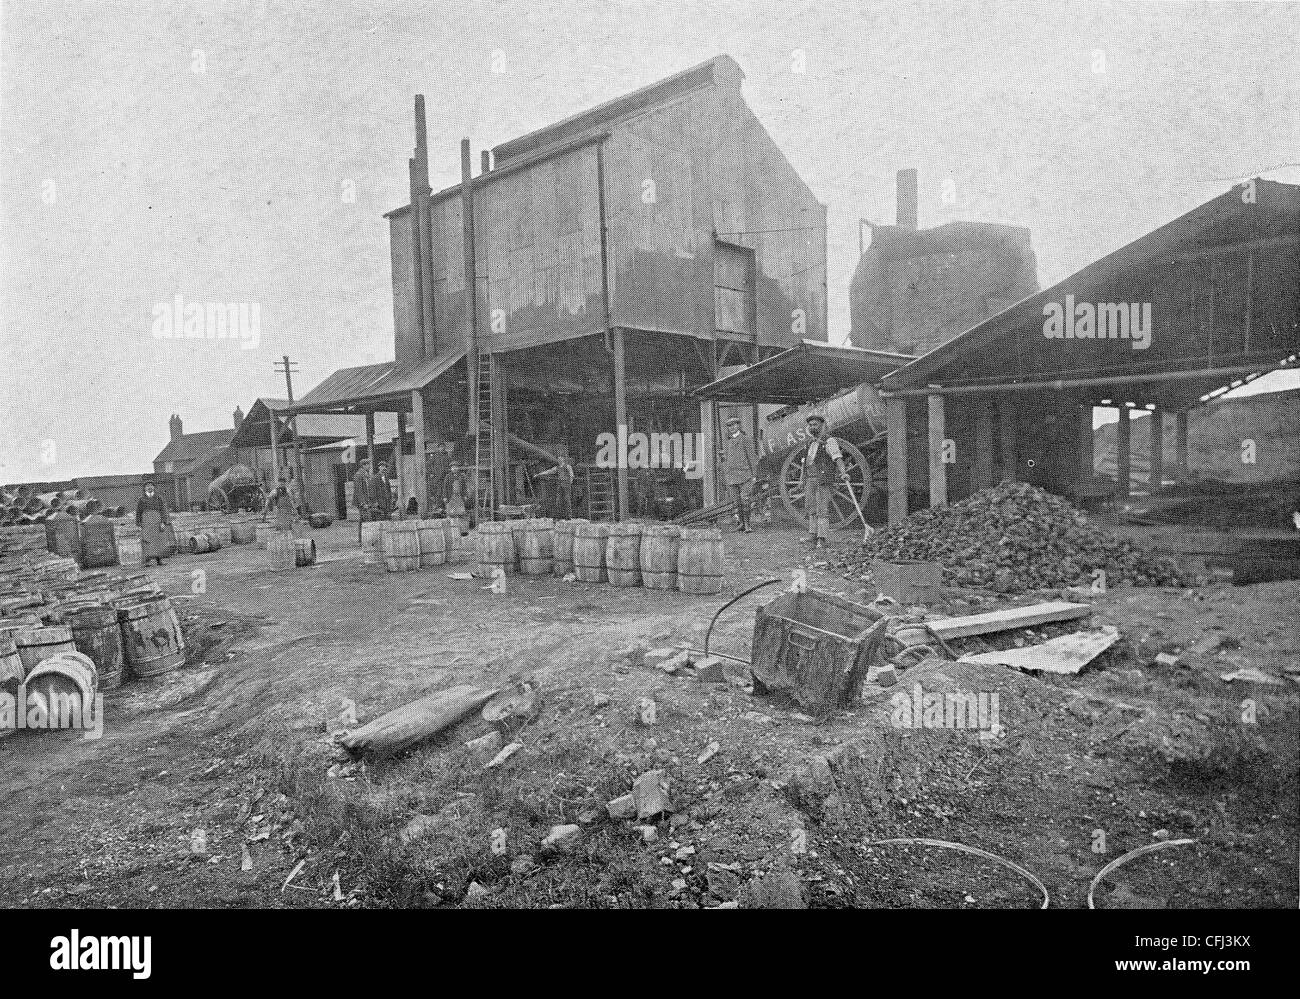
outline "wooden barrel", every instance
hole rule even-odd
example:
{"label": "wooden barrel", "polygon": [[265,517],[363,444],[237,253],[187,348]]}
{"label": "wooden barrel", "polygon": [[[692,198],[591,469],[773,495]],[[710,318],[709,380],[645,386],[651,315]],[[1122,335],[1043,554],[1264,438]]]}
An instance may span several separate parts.
{"label": "wooden barrel", "polygon": [[320,529],[329,527],[333,521],[333,517],[325,513],[311,513],[308,518],[309,525],[315,529]]}
{"label": "wooden barrel", "polygon": [[210,538],[215,537],[217,544],[217,548],[228,547],[233,543],[232,530],[229,525],[217,525],[219,526],[209,527],[205,532]]}
{"label": "wooden barrel", "polygon": [[280,533],[278,529],[272,525],[262,524],[255,524],[255,539],[258,546],[265,548],[269,548],[269,542]]}
{"label": "wooden barrel", "polygon": [[189,539],[189,550],[191,554],[200,554],[214,552],[222,547],[220,538],[215,532],[210,530],[203,533],[193,534]]}
{"label": "wooden barrel", "polygon": [[117,539],[119,562],[122,566],[139,566],[143,563],[142,544],[139,537],[123,537]]}
{"label": "wooden barrel", "polygon": [[444,548],[447,564],[458,564],[464,561],[466,556],[464,542],[462,535],[462,524],[460,520],[455,518],[446,518],[441,521],[444,537]]}
{"label": "wooden barrel", "polygon": [[178,617],[167,596],[157,596],[115,602],[122,636],[125,663],[134,675],[141,676],[155,676],[175,670],[185,662],[185,641]]}
{"label": "wooden barrel", "polygon": [[[99,679],[95,665],[88,656],[72,651],[53,656],[44,660],[28,673],[25,682],[27,701],[43,701],[48,715],[59,710],[59,703],[68,704],[67,697],[76,696],[76,710],[83,712],[93,705],[94,698],[99,689]],[[52,720],[51,725],[57,724]]]}
{"label": "wooden barrel", "polygon": [[236,522],[231,524],[230,528],[231,540],[233,544],[246,544],[253,543],[256,539],[256,525],[250,522]]}
{"label": "wooden barrel", "polygon": [[278,532],[268,540],[268,548],[270,568],[276,571],[290,569],[296,567],[296,552],[295,537],[289,532]]}
{"label": "wooden barrel", "polygon": [[475,559],[473,574],[478,578],[491,579],[495,568],[501,568],[507,575],[515,572],[515,558],[513,532],[511,522],[485,522],[478,525],[475,543]]}
{"label": "wooden barrel", "polygon": [[646,588],[666,590],[676,589],[681,528],[671,524],[650,524],[643,527],[641,540],[640,561],[643,584]]}
{"label": "wooden barrel", "polygon": [[70,626],[77,651],[90,658],[97,668],[100,690],[113,690],[121,684],[124,661],[123,644],[116,611],[112,606],[99,605],[79,608],[68,613],[64,618]]}
{"label": "wooden barrel", "polygon": [[[18,687],[26,677],[26,671],[13,640],[8,637],[0,636],[0,692],[8,693],[12,698],[17,696]],[[0,735],[5,730],[0,727]]]}
{"label": "wooden barrel", "polygon": [[609,525],[589,522],[577,524],[574,533],[572,556],[575,573],[578,579],[587,582],[606,582],[608,578],[605,565],[605,556]]}
{"label": "wooden barrel", "polygon": [[640,554],[642,535],[642,525],[638,523],[617,523],[609,525],[605,559],[608,579],[611,585],[628,587],[641,585]]}
{"label": "wooden barrel", "polygon": [[119,554],[114,535],[114,526],[111,521],[97,514],[90,517],[81,524],[81,564],[83,568],[92,568],[119,564]]}
{"label": "wooden barrel", "polygon": [[445,525],[443,520],[430,519],[419,521],[418,536],[421,568],[429,568],[445,564],[447,560]]}
{"label": "wooden barrel", "polygon": [[577,526],[590,522],[581,518],[556,521],[554,531],[554,575],[561,577],[574,572],[573,557],[573,548],[574,536]]}
{"label": "wooden barrel", "polygon": [[418,529],[419,521],[388,522],[388,529],[381,532],[384,558],[386,567],[388,572],[414,571],[420,567],[420,550]]}
{"label": "wooden barrel", "polygon": [[699,594],[716,594],[722,591],[723,561],[723,549],[721,531],[715,528],[682,528],[678,559],[678,589],[683,592]]}
{"label": "wooden barrel", "polygon": [[507,522],[511,528],[513,549],[515,558],[515,566],[516,570],[521,569],[521,561],[523,546],[523,539],[526,528],[526,520],[522,519],[512,519]]}
{"label": "wooden barrel", "polygon": [[555,522],[548,518],[537,518],[524,521],[525,528],[522,536],[519,562],[521,573],[535,576],[552,574],[554,564]]}
{"label": "wooden barrel", "polygon": [[38,628],[15,632],[13,640],[24,668],[29,673],[42,660],[63,652],[76,652],[71,629],[65,626]]}
{"label": "wooden barrel", "polygon": [[300,567],[314,565],[317,557],[316,547],[314,539],[308,538],[296,538],[294,542],[295,550],[295,566]]}
{"label": "wooden barrel", "polygon": [[80,524],[76,517],[61,511],[57,511],[48,516],[44,523],[47,549],[50,553],[78,560],[81,558],[81,531]]}
{"label": "wooden barrel", "polygon": [[378,561],[382,554],[382,537],[388,522],[378,521],[367,521],[360,524],[360,531],[361,547],[367,562]]}

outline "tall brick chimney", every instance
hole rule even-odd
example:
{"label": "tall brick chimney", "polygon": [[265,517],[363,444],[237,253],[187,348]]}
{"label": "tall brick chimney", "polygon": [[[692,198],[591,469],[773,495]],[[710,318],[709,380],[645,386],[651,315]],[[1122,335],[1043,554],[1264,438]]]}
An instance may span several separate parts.
{"label": "tall brick chimney", "polygon": [[915,231],[918,227],[918,171],[913,168],[897,171],[896,226]]}
{"label": "tall brick chimney", "polygon": [[183,435],[182,419],[176,414],[172,414],[169,421],[171,440],[175,441]]}
{"label": "tall brick chimney", "polygon": [[237,406],[233,413],[233,424],[235,429],[238,430],[241,426],[244,415],[241,408]]}

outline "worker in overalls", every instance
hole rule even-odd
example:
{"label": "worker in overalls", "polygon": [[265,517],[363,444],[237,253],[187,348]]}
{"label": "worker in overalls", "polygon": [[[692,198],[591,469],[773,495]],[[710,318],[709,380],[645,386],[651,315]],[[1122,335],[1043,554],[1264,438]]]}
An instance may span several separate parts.
{"label": "worker in overalls", "polygon": [[723,443],[723,454],[722,471],[724,482],[736,507],[739,532],[752,533],[750,522],[750,510],[753,488],[757,475],[757,465],[751,440],[743,431],[741,418],[733,416],[726,421],[727,433]]}
{"label": "worker in overalls", "polygon": [[825,420],[821,415],[812,414],[807,417],[806,423],[810,440],[802,462],[801,481],[804,491],[805,508],[809,519],[809,535],[806,540],[814,544],[817,549],[825,549],[828,540],[830,502],[837,480],[849,484],[849,477],[837,439],[825,432]]}

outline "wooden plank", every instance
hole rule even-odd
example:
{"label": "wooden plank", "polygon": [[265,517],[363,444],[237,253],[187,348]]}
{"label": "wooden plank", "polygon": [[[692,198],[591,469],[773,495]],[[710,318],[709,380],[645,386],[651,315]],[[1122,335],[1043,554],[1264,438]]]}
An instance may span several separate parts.
{"label": "wooden plank", "polygon": [[961,656],[960,661],[996,665],[1003,665],[1026,671],[1047,672],[1062,675],[1074,675],[1095,658],[1118,641],[1120,637],[1118,629],[1112,626],[1105,626],[1098,630],[1064,635],[1035,646]]}
{"label": "wooden plank", "polygon": [[930,507],[939,507],[947,505],[946,467],[943,461],[943,447],[945,427],[944,399],[942,395],[933,394],[927,397],[928,419],[929,481]]}
{"label": "wooden plank", "polygon": [[[615,421],[619,440],[626,440],[627,426],[625,356],[624,330],[617,327],[612,330],[613,341]],[[617,469],[617,495],[618,499],[617,520],[629,520],[630,513],[628,505],[628,472],[627,463],[620,458]]]}
{"label": "wooden plank", "polygon": [[419,389],[412,391],[411,395],[414,438],[415,470],[414,494],[419,505],[420,516],[425,518],[429,517],[429,503],[427,475],[427,459],[426,452],[427,446],[423,394]]}
{"label": "wooden plank", "polygon": [[1036,604],[974,615],[942,619],[926,622],[928,627],[945,640],[1036,626],[1045,623],[1071,620],[1091,615],[1093,605],[1059,601]]}
{"label": "wooden plank", "polygon": [[907,450],[906,399],[893,397],[887,400],[887,466],[889,501],[888,506],[888,523],[894,524],[906,519],[908,514],[907,503]]}

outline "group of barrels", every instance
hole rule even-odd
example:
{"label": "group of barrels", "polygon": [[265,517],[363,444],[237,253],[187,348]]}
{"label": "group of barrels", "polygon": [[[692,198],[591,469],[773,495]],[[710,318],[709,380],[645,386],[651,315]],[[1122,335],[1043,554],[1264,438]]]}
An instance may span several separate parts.
{"label": "group of barrels", "polygon": [[362,547],[368,556],[381,557],[388,571],[399,572],[462,562],[465,557],[462,541],[460,522],[454,518],[417,520],[365,522],[361,524]]}
{"label": "group of barrels", "polygon": [[712,528],[685,528],[670,524],[600,523],[583,520],[530,519],[479,524],[474,540],[474,575],[491,579],[498,570],[507,574],[574,576],[580,581],[704,594],[721,593],[723,576],[723,550],[721,532]]}
{"label": "group of barrels", "polygon": [[266,540],[271,570],[283,570],[303,567],[315,564],[316,558],[316,547],[314,539],[296,537],[291,531],[277,531]]}

